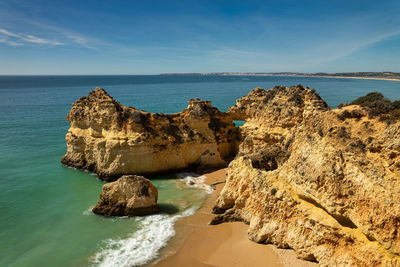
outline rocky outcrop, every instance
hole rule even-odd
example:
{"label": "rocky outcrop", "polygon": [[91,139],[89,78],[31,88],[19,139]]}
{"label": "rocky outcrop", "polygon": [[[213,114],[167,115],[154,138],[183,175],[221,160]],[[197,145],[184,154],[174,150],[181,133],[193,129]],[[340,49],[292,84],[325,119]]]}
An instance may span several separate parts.
{"label": "rocky outcrop", "polygon": [[[124,174],[137,173],[156,173],[196,167],[215,167],[229,164],[226,183],[212,211],[218,214],[211,223],[215,224],[227,221],[242,221],[249,224],[248,238],[258,243],[272,243],[281,248],[293,248],[300,258],[319,262],[321,266],[400,266],[400,120],[400,104],[396,102],[391,103],[374,95],[370,104],[344,106],[339,109],[330,110],[326,104],[314,90],[300,86],[286,87],[278,86],[268,90],[257,88],[238,100],[228,113],[223,113],[212,107],[210,102],[192,98],[188,108],[179,113],[169,115],[146,112],[123,106],[113,99],[102,89],[97,88],[87,96],[75,102],[67,118],[72,123],[67,137],[67,152],[61,162],[74,167],[95,171],[101,179],[112,180]],[[114,214],[111,210],[119,209],[119,200],[113,202],[104,214]],[[247,121],[239,130],[232,123],[233,119]]]}
{"label": "rocky outcrop", "polygon": [[100,200],[96,206],[92,210],[94,213],[106,216],[136,216],[152,214],[158,211],[157,203],[158,195],[158,190],[149,180],[142,176],[130,175],[124,175],[116,181],[103,185],[102,191],[100,195]]}
{"label": "rocky outcrop", "polygon": [[311,90],[302,86],[294,86],[289,88],[282,86],[277,86],[268,90],[260,88],[256,88],[247,95],[237,100],[236,105],[230,108],[229,112],[235,120],[245,120],[246,122],[241,128],[243,140],[240,146],[240,152],[248,154],[263,148],[267,145],[279,143],[282,139],[289,135],[294,128],[304,120],[329,109],[327,105],[314,90]]}
{"label": "rocky outcrop", "polygon": [[[299,258],[317,261],[323,266],[400,266],[400,122],[388,123],[376,118],[368,117],[368,112],[360,106],[349,106],[341,109],[329,110],[323,101],[309,89],[296,87],[293,91],[287,88],[271,89],[276,90],[271,98],[267,97],[270,93],[258,89],[240,100],[231,110],[248,122],[240,129],[245,141],[250,136],[251,142],[241,144],[241,153],[229,164],[227,181],[214,208],[214,212],[219,214],[211,223],[238,220],[249,224],[249,239],[261,243],[272,243],[281,248],[293,248]],[[300,92],[301,98],[295,101],[287,101],[294,92]],[[259,132],[262,127],[264,133]]]}
{"label": "rocky outcrop", "polygon": [[174,114],[150,113],[122,105],[106,93],[104,89],[96,88],[87,97],[83,97],[74,103],[67,117],[70,122],[71,126],[66,136],[67,150],[61,162],[66,165],[95,172],[99,178],[107,181],[114,180],[125,174],[155,174],[195,168],[209,168],[226,166],[236,153],[238,144],[238,131],[233,122],[231,116],[211,106],[211,102],[198,99],[189,100],[189,106],[180,113]]}

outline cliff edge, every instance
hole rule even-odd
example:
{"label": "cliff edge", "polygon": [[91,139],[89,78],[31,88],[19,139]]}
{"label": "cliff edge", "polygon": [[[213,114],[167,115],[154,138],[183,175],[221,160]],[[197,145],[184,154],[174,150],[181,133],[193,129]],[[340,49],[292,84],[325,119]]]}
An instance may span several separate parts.
{"label": "cliff edge", "polygon": [[[244,138],[238,156],[229,164],[226,184],[221,193],[214,208],[214,213],[218,214],[211,223],[215,224],[227,221],[242,221],[249,224],[248,236],[251,240],[261,243],[272,243],[281,248],[293,248],[299,258],[316,261],[322,266],[400,266],[400,121],[388,123],[377,117],[370,117],[367,109],[357,105],[349,106],[339,109],[329,110],[321,99],[310,90],[297,87],[289,92],[286,88],[270,90],[278,90],[270,97],[271,91],[256,90],[241,100],[231,109],[247,121],[240,131]],[[281,97],[287,93],[293,97],[298,91],[303,92],[293,101],[288,101],[287,97]],[[281,114],[296,115],[284,118],[280,119]]]}

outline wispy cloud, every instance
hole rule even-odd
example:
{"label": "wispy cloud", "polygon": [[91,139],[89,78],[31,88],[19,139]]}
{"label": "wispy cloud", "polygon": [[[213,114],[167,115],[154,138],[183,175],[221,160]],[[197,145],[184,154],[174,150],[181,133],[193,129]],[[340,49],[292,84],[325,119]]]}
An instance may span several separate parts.
{"label": "wispy cloud", "polygon": [[0,42],[13,47],[21,46],[31,43],[29,44],[47,45],[60,46],[65,44],[63,43],[58,41],[46,39],[29,34],[12,32],[5,29],[0,29]]}
{"label": "wispy cloud", "polygon": [[78,35],[65,32],[64,34],[75,43],[80,45],[83,47],[90,49],[97,49],[96,47],[92,45],[92,41],[89,38],[81,36]]}
{"label": "wispy cloud", "polygon": [[9,46],[15,47],[22,46],[22,44],[20,43],[8,40],[8,38],[3,36],[0,36],[0,43],[3,43]]}
{"label": "wispy cloud", "polygon": [[29,43],[43,44],[58,45],[65,45],[62,43],[57,41],[49,40],[42,38],[37,37],[32,35],[24,35],[20,37],[21,39],[22,40]]}
{"label": "wispy cloud", "polygon": [[0,33],[2,33],[4,35],[12,37],[18,37],[18,35],[10,32],[4,29],[0,29]]}
{"label": "wispy cloud", "polygon": [[368,38],[361,39],[357,40],[347,41],[340,40],[332,41],[326,45],[320,44],[318,48],[316,46],[315,51],[320,51],[320,54],[324,54],[325,56],[316,57],[306,61],[306,63],[311,64],[320,64],[329,62],[343,58],[351,55],[361,50],[369,47],[376,44],[387,41],[389,39],[400,35],[400,30],[395,31],[377,34]]}
{"label": "wispy cloud", "polygon": [[357,46],[356,46],[354,50],[358,50],[367,46],[379,43],[393,37],[400,35],[400,30],[395,31],[378,35],[371,38],[361,43]]}

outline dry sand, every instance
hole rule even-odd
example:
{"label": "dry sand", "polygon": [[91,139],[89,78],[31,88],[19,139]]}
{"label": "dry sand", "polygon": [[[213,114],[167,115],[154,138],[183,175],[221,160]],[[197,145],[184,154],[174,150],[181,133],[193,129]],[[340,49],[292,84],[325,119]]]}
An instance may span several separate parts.
{"label": "dry sand", "polygon": [[[261,245],[247,239],[247,230],[248,226],[240,222],[226,223],[212,226],[207,224],[214,216],[211,212],[213,205],[225,183],[220,183],[215,186],[216,190],[208,196],[202,207],[193,215],[179,220],[176,224],[177,235],[169,242],[168,247],[161,253],[170,255],[166,257],[154,265],[158,267],[167,267],[188,266],[192,267],[203,266],[217,266],[226,267],[253,266],[251,267],[266,266],[274,267],[283,266],[288,266],[293,267],[297,266],[306,267],[317,266],[317,264],[304,261],[298,260],[292,250],[286,250],[278,249],[271,245]],[[212,173],[206,174],[206,183],[209,184],[224,182],[226,177],[226,168]]]}

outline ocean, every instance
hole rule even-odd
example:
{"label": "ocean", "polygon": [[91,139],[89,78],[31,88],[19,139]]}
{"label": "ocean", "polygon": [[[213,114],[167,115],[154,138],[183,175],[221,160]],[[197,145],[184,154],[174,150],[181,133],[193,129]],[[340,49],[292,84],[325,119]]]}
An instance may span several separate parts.
{"label": "ocean", "polygon": [[190,215],[201,205],[209,191],[207,187],[191,186],[187,182],[194,174],[183,173],[167,176],[149,177],[158,189],[161,214],[134,218],[106,218],[92,214],[91,208],[97,203],[103,182],[96,179],[95,175],[63,166],[59,161],[66,150],[65,138],[69,125],[65,118],[74,101],[87,94],[96,87],[101,87],[122,104],[152,112],[175,113],[184,109],[189,99],[197,97],[209,100],[222,111],[235,104],[235,99],[245,95],[255,87],[271,88],[277,85],[290,86],[300,84],[314,88],[332,108],[373,91],[381,92],[391,100],[400,99],[400,82],[376,80],[304,77],[236,76],[171,76],[144,75],[140,76],[0,76],[0,257],[0,266],[139,266],[147,264],[158,257],[160,248],[168,245],[168,240],[175,234],[174,223],[181,217]]}

